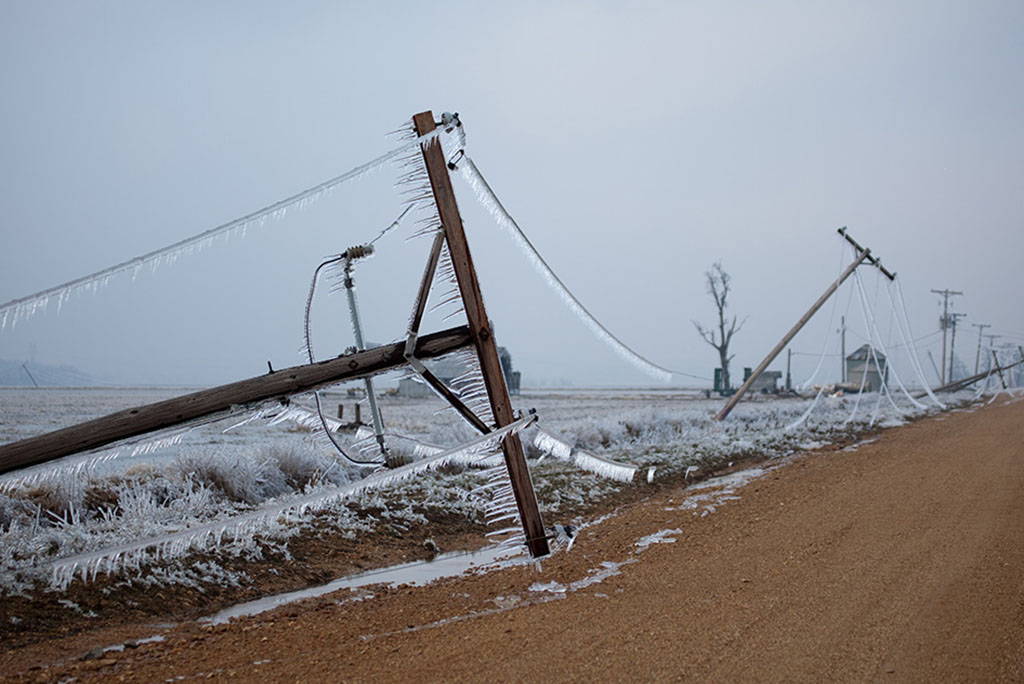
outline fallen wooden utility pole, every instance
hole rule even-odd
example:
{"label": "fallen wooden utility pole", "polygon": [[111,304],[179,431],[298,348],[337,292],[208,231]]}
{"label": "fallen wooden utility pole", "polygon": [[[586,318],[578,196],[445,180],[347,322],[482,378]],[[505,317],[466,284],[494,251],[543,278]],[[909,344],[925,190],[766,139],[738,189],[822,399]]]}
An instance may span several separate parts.
{"label": "fallen wooden utility pole", "polygon": [[[340,356],[334,359],[275,371],[269,374],[118,412],[80,424],[16,442],[0,445],[0,473],[46,462],[68,455],[101,447],[126,439],[217,414],[230,412],[232,408],[286,397],[347,380],[361,379],[406,365],[403,342]],[[474,341],[467,326],[462,326],[424,336],[417,341],[416,354],[422,358],[434,358],[471,345]]]}
{"label": "fallen wooden utility pole", "polygon": [[[422,280],[406,341],[344,356],[334,360],[291,369],[122,412],[12,444],[0,446],[0,473],[44,462],[208,416],[229,413],[233,408],[309,391],[341,381],[364,378],[408,364],[480,432],[506,427],[516,421],[493,335],[447,169],[456,167],[446,159],[436,136],[419,144],[441,225]],[[470,346],[475,348],[495,425],[488,425],[423,365],[422,361]],[[521,441],[516,433],[502,438],[506,466],[524,530],[527,547],[534,557],[546,556],[550,551]],[[443,242],[447,245],[468,322],[467,326],[419,337],[419,328]],[[431,111],[416,114],[412,119],[417,136],[426,136],[438,128]],[[450,132],[461,125],[457,115],[445,114],[441,122]]]}
{"label": "fallen wooden utility pole", "polygon": [[995,350],[991,350],[993,361],[1000,378],[1002,389],[1007,390],[1007,385],[1005,377],[1003,373],[1003,368],[999,367],[999,362],[998,357]]}
{"label": "fallen wooden utility pole", "polygon": [[[990,370],[973,375],[969,377],[954,381],[933,389],[933,393],[956,391],[981,380],[983,380],[993,372],[1007,370],[1011,369],[1019,365],[1024,364],[1024,357],[1022,359],[1006,366],[993,368]],[[921,392],[915,395],[915,398],[922,398],[927,396],[928,392]]]}
{"label": "fallen wooden utility pole", "polygon": [[[472,260],[441,145],[436,138],[421,145],[422,153],[467,317],[473,342],[476,349],[493,416],[499,429],[515,421],[493,333],[486,312],[478,280]],[[505,461],[515,496],[528,547],[533,558],[549,554],[547,539],[521,442],[517,434],[509,434],[502,442]],[[423,137],[437,128],[431,111],[427,111],[414,115],[413,120],[416,134]]]}
{"label": "fallen wooden utility pole", "polygon": [[892,280],[895,276],[883,267],[878,259],[870,255],[870,250],[865,248],[860,245],[848,235],[846,227],[842,227],[837,231],[857,250],[858,256],[826,290],[803,316],[772,350],[750,375],[739,389],[729,399],[721,411],[716,417],[717,421],[724,420],[757,379],[792,339],[824,304],[838,288],[856,269],[863,261],[868,261],[878,267],[885,276]]}

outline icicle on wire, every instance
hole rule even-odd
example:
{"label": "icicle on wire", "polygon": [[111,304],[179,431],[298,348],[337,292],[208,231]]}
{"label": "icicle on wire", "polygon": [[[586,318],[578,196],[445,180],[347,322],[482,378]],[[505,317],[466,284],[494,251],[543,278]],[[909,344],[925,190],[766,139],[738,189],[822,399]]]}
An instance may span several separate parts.
{"label": "icicle on wire", "polygon": [[707,378],[665,368],[650,361],[629,347],[608,330],[580,301],[554,272],[500,202],[469,156],[465,154],[458,164],[463,177],[473,190],[478,201],[513,238],[534,267],[560,296],[564,302],[597,337],[613,348],[619,355],[640,370],[661,382],[671,383],[674,374],[702,380]]}
{"label": "icicle on wire", "polygon": [[125,457],[130,458],[147,454],[179,444],[185,436],[199,426],[191,426],[168,435],[158,437],[112,449],[106,449],[98,453],[92,452],[64,457],[55,461],[51,461],[0,475],[0,492],[28,486],[35,486],[62,477],[71,476],[78,477],[84,472],[88,472],[102,464]]}
{"label": "icicle on wire", "polygon": [[[832,343],[831,331],[833,327],[835,314],[838,307],[839,295],[836,291],[831,307],[828,326],[826,330],[826,336],[823,342],[822,350],[816,367],[810,378],[800,385],[799,389],[803,391],[813,383],[821,369]],[[784,433],[800,426],[806,421],[817,406],[826,386],[822,383],[819,387],[809,407],[796,419],[782,428]],[[843,257],[845,251],[842,244],[840,248],[839,273],[836,279],[837,284],[844,268]],[[850,303],[848,299],[847,306],[847,311]]]}
{"label": "icicle on wire", "polygon": [[[860,278],[855,272],[855,283],[861,294],[865,317],[865,322],[868,326],[869,336],[877,340],[883,354],[888,357],[890,353],[887,349],[879,330],[873,313],[868,307],[869,303]],[[905,386],[899,374],[891,365],[887,363],[886,370],[891,370],[892,374],[904,395],[918,408],[925,409],[925,405],[916,400],[909,392]],[[894,409],[902,413],[904,409],[898,408],[890,395],[889,400]],[[875,356],[873,345],[869,344],[871,354]],[[875,362],[878,368],[878,360],[876,355]]]}
{"label": "icicle on wire", "polygon": [[[927,394],[939,408],[944,409],[945,405],[934,394],[927,380],[915,346],[908,316],[902,291],[901,281],[898,277],[889,285],[888,292],[893,307],[897,309],[897,323],[906,346],[919,379]],[[893,286],[897,290],[899,307],[895,307],[897,302],[892,293]]]}
{"label": "icicle on wire", "polygon": [[597,475],[622,482],[632,482],[638,469],[636,465],[622,463],[592,454],[575,447],[567,441],[538,425],[533,444],[544,453],[550,455],[558,460],[572,463],[579,468]]}
{"label": "icicle on wire", "polygon": [[979,387],[975,394],[974,393],[973,399],[976,400],[980,398],[988,388],[991,376],[995,368],[990,364],[989,369],[984,379],[984,383],[979,383]]}
{"label": "icicle on wire", "polygon": [[861,381],[859,389],[855,399],[854,404],[848,417],[844,420],[843,425],[844,426],[848,425],[855,418],[856,414],[859,409],[859,405],[864,393],[868,373],[865,372],[861,374]]}
{"label": "icicle on wire", "polygon": [[183,240],[93,273],[0,305],[0,330],[4,330],[9,320],[13,327],[18,320],[32,316],[41,308],[45,308],[50,298],[57,298],[59,307],[63,305],[72,294],[105,286],[111,277],[130,270],[135,274],[146,265],[155,267],[164,261],[172,261],[180,256],[212,242],[214,238],[236,231],[243,231],[252,224],[265,221],[266,217],[281,217],[288,209],[297,205],[304,207],[346,181],[363,176],[412,149],[418,150],[421,143],[440,137],[445,129],[437,129],[429,134],[410,140],[380,156],[347,172],[260,209]]}
{"label": "icicle on wire", "polygon": [[236,418],[247,413],[246,418],[223,429],[225,433],[240,426],[262,418],[274,412],[273,406],[264,405],[254,407],[245,407],[224,413],[201,417],[182,425],[119,441],[113,445],[83,453],[74,454],[0,475],[0,492],[24,486],[32,486],[68,475],[78,476],[100,465],[116,460],[147,455],[156,451],[180,444],[185,437],[198,428]]}
{"label": "icicle on wire", "polygon": [[534,422],[536,416],[528,415],[498,430],[423,460],[393,469],[374,473],[359,481],[308,494],[227,519],[217,520],[173,533],[76,555],[54,561],[51,565],[52,584],[65,589],[77,575],[84,581],[92,580],[101,572],[111,573],[130,564],[137,566],[147,557],[166,559],[183,555],[193,549],[205,549],[212,540],[217,545],[226,534],[235,538],[254,533],[270,522],[290,512],[296,512],[301,515],[308,511],[321,509],[336,501],[368,491],[389,486],[431,469],[435,469],[458,460],[470,460],[476,457],[489,456],[507,435],[516,434]]}
{"label": "icicle on wire", "polygon": [[[881,366],[875,352],[875,340],[873,322],[873,316],[868,299],[858,272],[854,272],[853,277],[855,288],[859,296],[858,300],[868,335],[867,342],[868,349],[865,361],[867,369],[874,363],[876,369],[881,373]],[[875,407],[869,420],[869,426],[874,424],[879,410],[882,398],[884,394],[885,383],[883,381],[876,400]],[[897,408],[890,395],[888,398],[894,409],[902,413],[902,409]]]}

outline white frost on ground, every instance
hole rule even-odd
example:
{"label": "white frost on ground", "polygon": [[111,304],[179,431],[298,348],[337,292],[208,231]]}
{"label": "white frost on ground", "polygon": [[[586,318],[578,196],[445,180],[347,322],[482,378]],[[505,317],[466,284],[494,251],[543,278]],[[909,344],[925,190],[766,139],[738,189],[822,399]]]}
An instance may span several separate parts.
{"label": "white frost on ground", "polygon": [[[344,465],[314,430],[286,423],[271,425],[266,417],[224,432],[225,424],[204,425],[154,451],[126,449],[120,458],[30,481],[19,480],[17,473],[0,477],[0,593],[21,594],[52,580],[52,568],[68,558],[230,520],[363,478],[370,472]],[[606,391],[524,395],[514,399],[517,408],[536,408],[542,424],[583,452],[657,473],[655,482],[713,470],[746,457],[779,458],[806,447],[850,439],[870,426],[870,414],[862,410],[850,421],[853,397],[824,397],[809,419],[794,431],[783,430],[809,407],[808,399],[762,399],[741,403],[723,423],[712,420],[722,401],[698,399],[677,392]],[[318,512],[293,512],[265,520],[219,540],[218,553],[225,557],[288,557],[288,539],[315,526],[337,529],[351,538],[362,532],[388,530],[398,533],[427,522],[426,512],[452,513],[483,522],[490,501],[487,493],[470,494],[484,483],[480,470],[451,467],[332,504]],[[163,389],[0,389],[0,443],[14,441],[133,406],[148,404],[182,392]],[[573,463],[550,458],[530,463],[535,487],[548,525],[584,505],[628,487],[647,486],[641,477],[629,485],[582,471]],[[448,448],[477,436],[435,399],[382,398],[387,431]],[[248,579],[208,561],[171,558],[130,560],[117,576],[120,583],[238,584]],[[882,411],[874,425],[895,425],[933,411],[903,402]],[[349,416],[354,400],[344,393],[326,393],[325,407],[346,403]],[[530,458],[541,457],[529,431],[523,436]],[[965,391],[950,404],[961,405],[974,395]]]}

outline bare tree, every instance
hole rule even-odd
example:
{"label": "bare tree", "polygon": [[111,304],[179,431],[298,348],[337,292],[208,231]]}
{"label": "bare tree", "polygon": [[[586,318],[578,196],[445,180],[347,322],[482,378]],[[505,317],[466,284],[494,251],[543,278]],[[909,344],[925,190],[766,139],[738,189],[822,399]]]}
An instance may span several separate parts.
{"label": "bare tree", "polygon": [[722,381],[724,390],[728,390],[730,386],[729,363],[734,356],[729,355],[729,346],[735,333],[739,331],[745,321],[737,323],[737,316],[733,316],[731,321],[727,321],[725,310],[727,306],[727,299],[731,289],[731,276],[724,271],[720,261],[713,264],[711,270],[705,272],[707,292],[711,295],[717,309],[718,317],[717,331],[714,327],[706,328],[696,321],[692,321],[704,341],[717,350],[720,357],[720,365],[722,369]]}

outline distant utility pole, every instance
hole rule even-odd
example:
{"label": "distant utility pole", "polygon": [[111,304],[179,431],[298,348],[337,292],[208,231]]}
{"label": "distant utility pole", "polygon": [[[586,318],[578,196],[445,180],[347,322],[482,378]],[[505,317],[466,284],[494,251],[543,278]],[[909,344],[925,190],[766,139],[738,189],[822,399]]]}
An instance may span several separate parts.
{"label": "distant utility pole", "polygon": [[942,290],[932,289],[931,292],[944,296],[943,315],[940,321],[940,329],[943,333],[942,361],[941,384],[947,383],[946,376],[946,340],[947,342],[946,332],[949,327],[948,301],[950,296],[959,295],[963,295],[963,292],[946,289]]}
{"label": "distant utility pole", "polygon": [[978,375],[980,363],[980,354],[984,329],[992,326],[989,324],[982,324],[974,323],[973,326],[979,328],[979,337],[977,350],[976,355],[976,364],[974,372]]}
{"label": "distant utility pole", "polygon": [[39,386],[34,377],[29,370],[27,366],[27,362],[22,363],[22,369],[26,372],[33,383],[34,387],[38,388]]}
{"label": "distant utility pole", "polygon": [[955,339],[957,323],[960,318],[966,317],[966,314],[957,313],[953,313],[948,315],[950,316],[951,338],[950,349],[949,372],[948,382],[952,382],[954,374]]}

